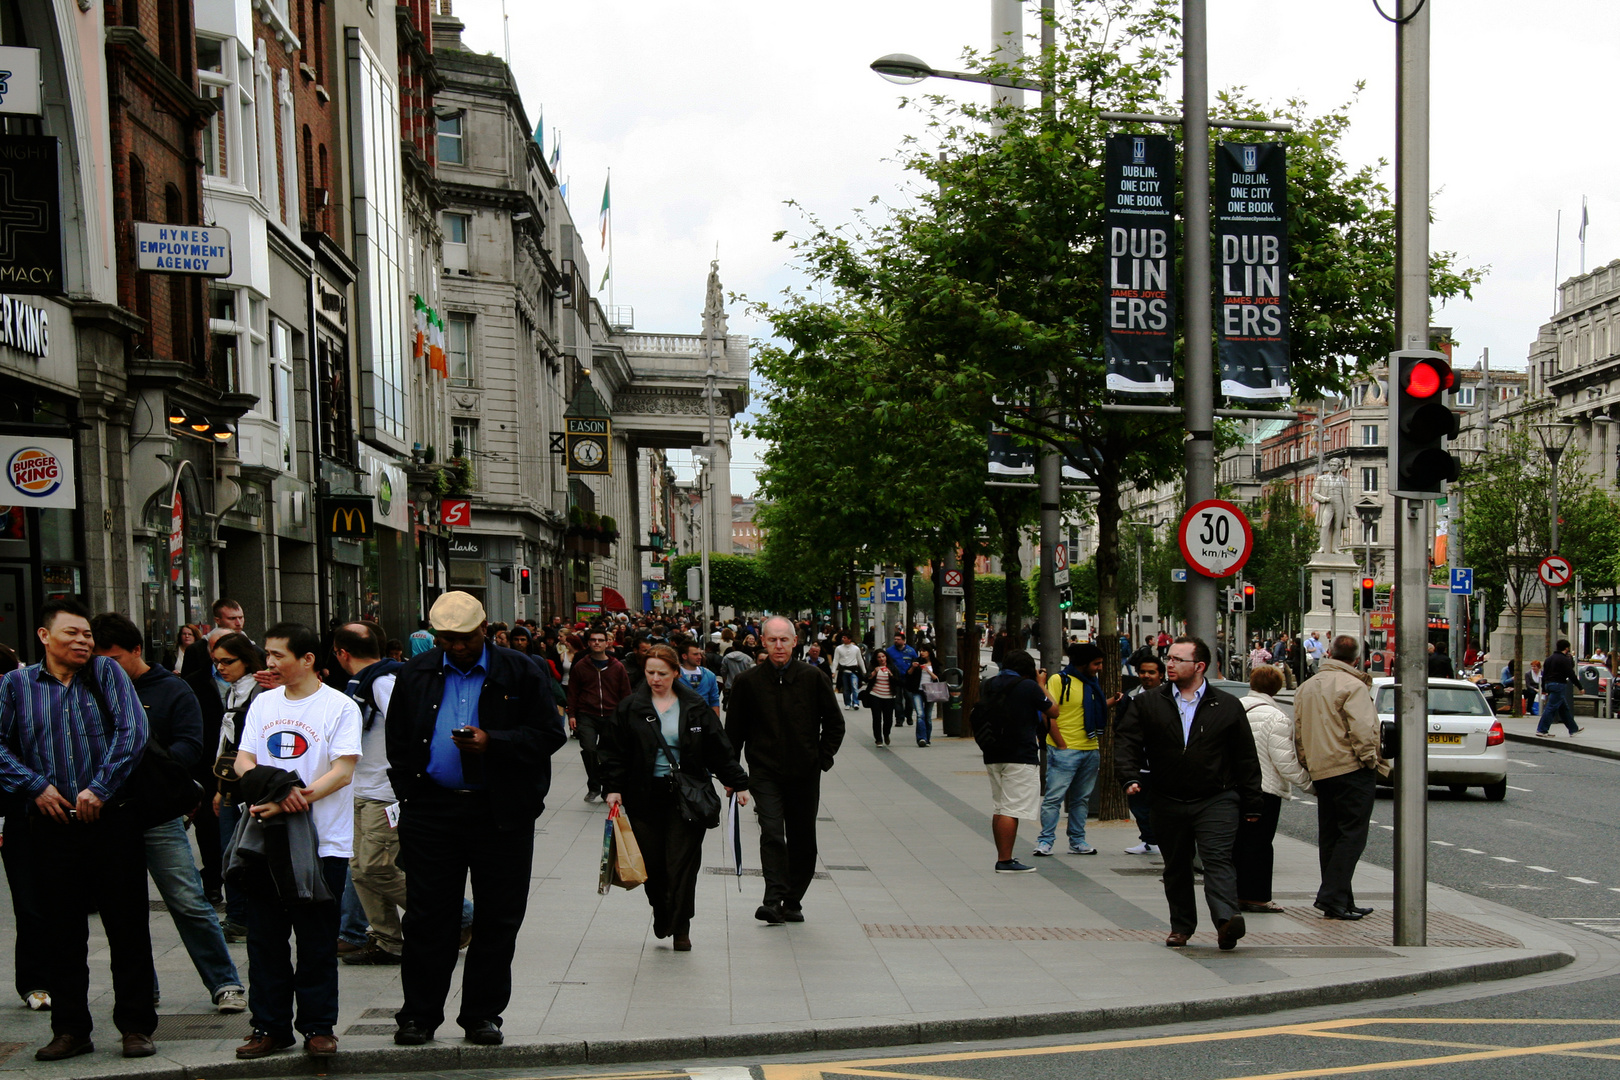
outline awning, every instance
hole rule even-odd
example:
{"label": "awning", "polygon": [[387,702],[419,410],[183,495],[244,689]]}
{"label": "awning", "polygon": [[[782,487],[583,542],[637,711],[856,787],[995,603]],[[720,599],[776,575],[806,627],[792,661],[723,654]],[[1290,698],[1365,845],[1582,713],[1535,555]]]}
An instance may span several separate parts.
{"label": "awning", "polygon": [[602,590],[602,602],[604,610],[611,611],[628,611],[628,606],[622,595],[614,589],[604,586]]}

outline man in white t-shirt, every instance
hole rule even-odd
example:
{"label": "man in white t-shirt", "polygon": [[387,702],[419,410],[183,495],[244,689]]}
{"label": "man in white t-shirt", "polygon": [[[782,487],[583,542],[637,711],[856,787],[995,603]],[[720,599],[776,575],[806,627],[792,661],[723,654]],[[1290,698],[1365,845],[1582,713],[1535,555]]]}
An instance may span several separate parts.
{"label": "man in white t-shirt", "polygon": [[[239,1059],[260,1058],[295,1045],[294,1028],[305,1036],[305,1051],[314,1058],[330,1058],[337,1050],[338,989],[337,944],[340,904],[348,862],[353,854],[353,802],[340,792],[351,783],[361,752],[361,716],[352,699],[322,683],[316,670],[322,642],[310,627],[284,622],[266,631],[266,663],[279,675],[280,685],[254,699],[239,739],[235,770],[243,778],[260,764],[294,773],[303,782],[280,801],[255,805],[248,811],[265,821],[280,814],[309,813],[316,831],[321,873],[332,899],[324,902],[290,905],[280,901],[268,876],[248,886],[249,1003],[254,1033],[235,1053]],[[298,969],[294,971],[290,936],[298,936]]]}

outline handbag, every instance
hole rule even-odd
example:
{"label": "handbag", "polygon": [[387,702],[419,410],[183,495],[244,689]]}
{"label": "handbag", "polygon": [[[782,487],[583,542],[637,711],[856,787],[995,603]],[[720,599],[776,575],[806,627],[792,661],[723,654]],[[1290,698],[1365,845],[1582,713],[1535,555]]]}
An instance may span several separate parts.
{"label": "handbag", "polygon": [[718,828],[721,805],[720,798],[714,787],[712,778],[706,776],[700,779],[683,771],[676,763],[676,758],[662,734],[660,725],[655,717],[652,727],[654,734],[671,765],[670,775],[676,803],[683,820],[691,824],[700,824],[705,829]]}
{"label": "handbag", "polygon": [[932,703],[943,703],[949,701],[949,686],[942,680],[934,679],[922,684],[922,693],[925,701]]}
{"label": "handbag", "polygon": [[[110,799],[112,805],[127,812],[143,830],[189,813],[202,801],[203,789],[186,768],[149,735],[144,751],[122,786]],[[86,685],[97,705],[109,746],[114,736],[112,712],[93,670],[85,675]]]}
{"label": "handbag", "polygon": [[611,871],[611,883],[627,890],[633,889],[647,881],[648,876],[644,861],[627,814],[621,805],[610,811],[609,820],[613,838],[613,863]]}

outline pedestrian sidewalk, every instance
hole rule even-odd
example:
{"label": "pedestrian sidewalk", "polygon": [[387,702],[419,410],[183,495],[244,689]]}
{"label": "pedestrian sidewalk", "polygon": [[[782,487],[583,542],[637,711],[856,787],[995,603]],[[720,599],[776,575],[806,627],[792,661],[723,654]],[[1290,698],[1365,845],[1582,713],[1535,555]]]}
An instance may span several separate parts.
{"label": "pedestrian sidewalk", "polygon": [[1575,717],[1575,723],[1584,730],[1572,736],[1561,722],[1554,724],[1550,729],[1553,739],[1535,735],[1540,718],[1536,716],[1517,718],[1504,716],[1499,718],[1510,741],[1552,745],[1556,748],[1596,756],[1620,759],[1620,720],[1589,717]]}
{"label": "pedestrian sidewalk", "polygon": [[[398,968],[342,967],[341,1052],[331,1071],[392,1071],[678,1059],[1054,1033],[1251,1014],[1522,975],[1566,965],[1574,953],[1563,927],[1431,885],[1428,949],[1391,947],[1391,874],[1364,864],[1357,877],[1357,898],[1378,912],[1360,923],[1326,922],[1309,907],[1318,877],[1313,847],[1279,836],[1275,896],[1287,913],[1248,916],[1249,934],[1231,954],[1217,951],[1212,927],[1202,924],[1188,949],[1169,950],[1158,858],[1123,854],[1138,838],[1129,823],[1092,824],[1087,835],[1100,854],[1033,859],[1037,874],[995,875],[985,772],[972,741],[942,739],[923,749],[901,728],[890,749],[872,746],[863,713],[849,713],[850,735],[824,785],[819,828],[823,868],[805,900],[805,923],[770,927],[753,919],[763,884],[755,871],[738,880],[725,870],[718,829],[709,834],[688,955],[652,938],[649,907],[640,891],[595,893],[604,808],[582,802],[583,774],[574,742],[557,755],[552,804],[539,823],[530,910],[519,943],[504,1048],[471,1047],[451,1022],[424,1048],[393,1047],[391,1015],[401,1002]],[[302,1074],[311,1070],[300,1051],[240,1064],[231,1053],[250,1022],[213,1014],[167,916],[152,914],[163,996],[157,1058],[127,1063],[117,1056],[104,939],[92,939],[93,1010],[98,1024],[97,1053],[58,1064],[36,1064],[31,1053],[49,1039],[48,1016],[0,1006],[0,1078],[221,1077]],[[744,865],[757,868],[757,832],[745,811]],[[1017,854],[1027,859],[1036,830],[1024,825]],[[231,948],[245,969],[244,947]]]}

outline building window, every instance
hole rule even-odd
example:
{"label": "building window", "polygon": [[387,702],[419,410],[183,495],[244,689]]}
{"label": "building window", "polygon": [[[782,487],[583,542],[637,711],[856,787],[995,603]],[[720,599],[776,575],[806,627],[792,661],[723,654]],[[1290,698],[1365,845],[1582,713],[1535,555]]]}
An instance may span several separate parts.
{"label": "building window", "polygon": [[468,237],[470,229],[470,215],[461,213],[447,213],[441,215],[444,238],[444,266],[446,271],[459,270],[466,271],[469,265],[468,252]]}
{"label": "building window", "polygon": [[470,461],[476,458],[478,450],[478,421],[472,419],[456,418],[452,420],[452,454],[456,454],[456,448],[460,446],[460,456]]}
{"label": "building window", "polygon": [[1363,523],[1362,535],[1362,542],[1365,544],[1375,544],[1379,543],[1379,523],[1375,521]]}
{"label": "building window", "polygon": [[296,448],[292,369],[292,332],[285,324],[272,319],[269,336],[270,362],[270,410],[272,419],[277,423],[279,444],[278,465],[286,472],[293,473]]}
{"label": "building window", "polygon": [[437,154],[440,163],[460,164],[464,163],[463,148],[463,116],[459,113],[453,116],[437,118]]}
{"label": "building window", "polygon": [[1470,385],[1458,387],[1455,393],[1455,404],[1459,407],[1473,407],[1476,402],[1476,388]]}
{"label": "building window", "polygon": [[[228,50],[221,39],[199,37],[197,41],[198,79],[201,95],[218,103],[232,84],[227,70],[227,53],[234,69],[234,48]],[[204,175],[225,178],[231,163],[228,153],[228,133],[229,109],[217,108],[209,116],[203,137],[202,160]]]}
{"label": "building window", "polygon": [[1365,384],[1357,383],[1351,387],[1351,393],[1350,402],[1352,406],[1360,406],[1364,402],[1367,388]]}
{"label": "building window", "polygon": [[1379,490],[1378,483],[1378,469],[1375,467],[1365,467],[1361,469],[1362,479],[1362,490],[1365,492],[1376,492]]}
{"label": "building window", "polygon": [[472,317],[464,314],[451,314],[446,325],[446,344],[448,373],[450,385],[471,386],[473,381],[473,368],[470,354]]}
{"label": "building window", "polygon": [[215,287],[210,290],[209,303],[209,362],[213,385],[222,392],[236,393],[242,390],[239,366],[239,353],[243,328],[237,321],[239,301],[236,289]]}
{"label": "building window", "polygon": [[1379,430],[1378,425],[1362,425],[1362,446],[1375,446],[1379,445]]}

